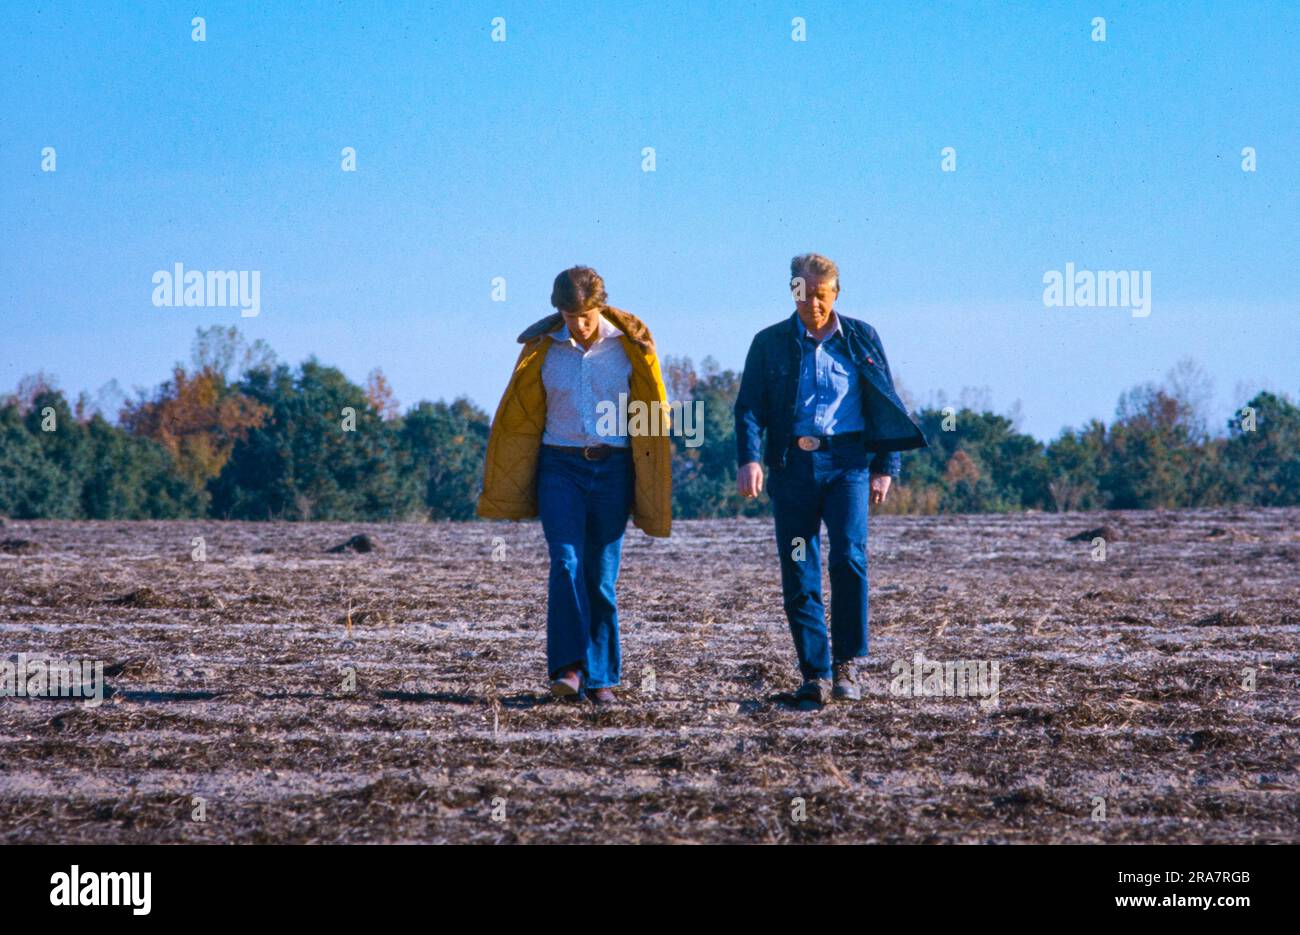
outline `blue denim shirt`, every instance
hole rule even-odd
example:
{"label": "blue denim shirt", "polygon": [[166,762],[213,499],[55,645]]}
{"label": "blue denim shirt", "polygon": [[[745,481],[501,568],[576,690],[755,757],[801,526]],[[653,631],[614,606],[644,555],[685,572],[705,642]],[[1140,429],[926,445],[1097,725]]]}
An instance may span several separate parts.
{"label": "blue denim shirt", "polygon": [[[762,329],[751,342],[734,408],[738,465],[764,460],[769,467],[784,466],[794,438],[793,428],[798,412],[798,389],[804,327],[795,311],[784,320]],[[866,421],[865,450],[875,453],[870,468],[873,473],[899,474],[901,451],[927,447],[928,442],[896,391],[880,339],[874,328],[863,321],[836,313],[847,350],[860,381],[862,418]]]}
{"label": "blue denim shirt", "polygon": [[834,331],[819,343],[804,327],[801,337],[801,356],[796,415],[793,427],[793,435],[834,435],[865,430],[862,408],[862,390],[858,373],[850,354],[840,321],[836,314]]}

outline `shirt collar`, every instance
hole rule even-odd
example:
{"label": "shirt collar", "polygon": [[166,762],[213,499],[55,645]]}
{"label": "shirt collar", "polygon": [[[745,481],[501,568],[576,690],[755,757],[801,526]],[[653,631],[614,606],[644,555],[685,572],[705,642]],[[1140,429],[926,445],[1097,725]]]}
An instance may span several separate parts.
{"label": "shirt collar", "polygon": [[[592,345],[611,338],[620,336],[624,333],[602,314],[598,318],[597,340]],[[550,337],[557,342],[570,344],[574,346],[579,346],[569,332],[567,325],[562,320],[560,327],[550,333]]]}
{"label": "shirt collar", "polygon": [[[840,319],[837,312],[832,311],[832,316],[834,323],[834,327],[823,341],[828,341],[836,335],[843,336],[844,333]],[[796,310],[795,315],[796,326],[801,339],[806,338],[814,340],[813,336],[798,316],[798,312]]]}

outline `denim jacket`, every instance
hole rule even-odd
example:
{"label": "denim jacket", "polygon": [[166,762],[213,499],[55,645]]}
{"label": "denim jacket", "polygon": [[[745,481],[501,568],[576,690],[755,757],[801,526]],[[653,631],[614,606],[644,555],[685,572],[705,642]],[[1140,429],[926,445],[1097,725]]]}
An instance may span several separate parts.
{"label": "denim jacket", "polygon": [[[767,433],[763,459],[769,467],[783,467],[787,460],[798,403],[797,390],[802,352],[800,341],[803,326],[796,311],[789,319],[764,329],[755,336],[748,353],[734,410],[738,460],[740,465],[760,460],[763,433]],[[861,380],[865,449],[876,454],[870,465],[871,473],[898,475],[901,466],[899,451],[927,447],[928,442],[895,391],[889,367],[877,332],[865,322],[839,314],[849,352]]]}

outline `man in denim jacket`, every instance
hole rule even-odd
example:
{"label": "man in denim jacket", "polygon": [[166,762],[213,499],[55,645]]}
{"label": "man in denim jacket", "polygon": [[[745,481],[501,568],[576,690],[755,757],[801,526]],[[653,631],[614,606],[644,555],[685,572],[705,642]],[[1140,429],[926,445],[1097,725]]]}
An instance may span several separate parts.
{"label": "man in denim jacket", "polygon": [[[749,350],[735,407],[739,493],[755,498],[764,486],[759,444],[766,435],[762,456],[769,470],[785,608],[804,681],[796,696],[804,708],[818,708],[831,698],[857,700],[862,696],[853,663],[868,653],[867,521],[869,504],[883,503],[901,462],[898,451],[926,447],[926,439],[897,395],[878,334],[868,323],[834,313],[840,275],[834,262],[816,253],[793,258],[790,283],[797,310],[788,319],[758,332]],[[831,629],[828,639],[821,585],[820,530],[824,519],[830,541]]]}

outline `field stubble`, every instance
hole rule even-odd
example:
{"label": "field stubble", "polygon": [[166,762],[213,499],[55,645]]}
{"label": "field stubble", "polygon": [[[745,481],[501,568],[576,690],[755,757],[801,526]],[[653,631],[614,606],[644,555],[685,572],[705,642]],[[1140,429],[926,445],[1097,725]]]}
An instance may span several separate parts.
{"label": "field stubble", "polygon": [[[871,654],[862,702],[803,713],[785,703],[798,678],[781,604],[770,520],[679,521],[670,540],[652,540],[629,527],[620,586],[625,704],[612,710],[549,701],[544,694],[546,548],[537,523],[369,524],[8,522],[1,537],[27,545],[0,550],[0,656],[104,660],[109,690],[98,708],[70,698],[0,698],[0,842],[1297,842],[1300,788],[1297,778],[1297,635],[1300,631],[1300,509],[1084,514],[872,518]],[[962,697],[903,697],[890,692],[892,662],[927,659],[998,661],[1000,689],[997,706]],[[1104,562],[1067,536],[1103,524],[1115,531]],[[379,544],[372,553],[326,551],[357,533]],[[191,558],[200,535],[207,561]]]}

